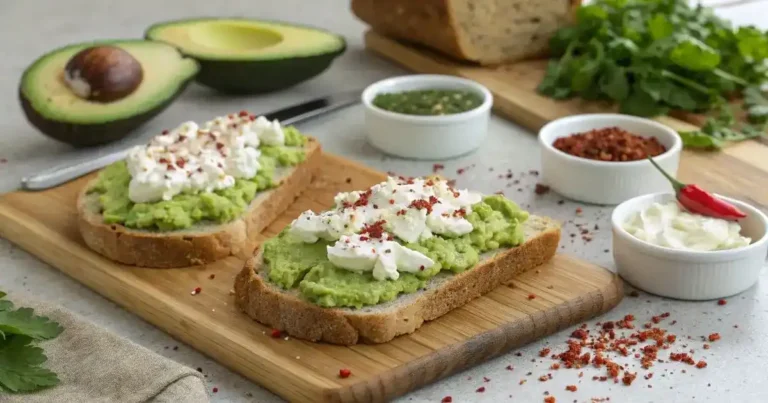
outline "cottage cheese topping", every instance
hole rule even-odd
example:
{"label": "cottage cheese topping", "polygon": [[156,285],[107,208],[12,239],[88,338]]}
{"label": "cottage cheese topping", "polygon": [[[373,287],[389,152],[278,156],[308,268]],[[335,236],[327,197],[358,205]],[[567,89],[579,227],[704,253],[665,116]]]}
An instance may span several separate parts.
{"label": "cottage cheese topping", "polygon": [[430,268],[434,265],[433,261],[421,253],[405,248],[394,242],[394,236],[409,244],[436,235],[459,236],[469,233],[473,230],[472,224],[463,217],[471,213],[471,206],[481,201],[481,195],[464,190],[456,190],[450,187],[446,181],[426,179],[401,179],[390,177],[387,181],[376,185],[369,190],[337,194],[335,198],[335,208],[319,214],[307,210],[291,224],[290,233],[304,242],[313,243],[321,239],[338,242],[328,248],[328,258],[334,265],[353,271],[372,271],[375,278],[379,280],[398,278],[397,270],[411,272]]}
{"label": "cottage cheese topping", "polygon": [[270,122],[264,117],[256,117],[245,112],[217,118],[206,123],[201,127],[194,122],[186,122],[174,129],[155,136],[146,146],[137,146],[130,150],[126,160],[131,179],[129,186],[129,198],[136,203],[142,203],[169,200],[174,196],[183,192],[189,193],[208,192],[233,186],[237,178],[249,179],[255,176],[259,169],[260,145],[283,145],[285,138],[283,130],[277,121]]}
{"label": "cottage cheese topping", "polygon": [[751,243],[751,239],[740,235],[741,228],[738,223],[686,212],[680,209],[679,205],[675,201],[662,204],[656,203],[630,217],[624,225],[624,229],[637,238],[655,245],[677,249],[703,251],[711,251],[737,248],[746,246]]}

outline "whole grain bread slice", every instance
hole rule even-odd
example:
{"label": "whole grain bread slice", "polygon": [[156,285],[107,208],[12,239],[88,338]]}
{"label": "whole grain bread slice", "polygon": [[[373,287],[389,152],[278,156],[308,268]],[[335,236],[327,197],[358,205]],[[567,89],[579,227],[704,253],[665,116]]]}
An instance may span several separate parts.
{"label": "whole grain bread slice", "polygon": [[318,141],[310,137],[305,147],[306,159],[298,165],[290,168],[276,168],[276,179],[279,185],[275,188],[259,193],[239,219],[222,224],[211,222],[201,222],[188,229],[173,231],[145,230],[128,228],[118,224],[104,224],[97,194],[87,192],[93,185],[93,180],[87,184],[78,196],[78,223],[80,232],[86,244],[93,250],[110,259],[124,264],[155,268],[166,268],[185,267],[209,263],[230,256],[236,256],[245,259],[252,255],[257,243],[257,235],[292,203],[309,185],[319,165],[321,149]]}
{"label": "whole grain bread slice", "polygon": [[370,0],[352,0],[351,7],[355,15],[378,32],[394,38],[426,46],[453,58],[488,65],[514,61],[542,56],[547,52],[549,39],[559,29],[571,23],[574,8],[580,4],[581,0]]}
{"label": "whole grain bread slice", "polygon": [[261,251],[246,262],[243,269],[236,278],[234,287],[236,305],[251,318],[273,328],[279,329],[291,336],[312,341],[321,341],[335,344],[350,345],[360,342],[369,343],[384,343],[397,336],[414,332],[426,321],[433,320],[466,303],[489,292],[498,286],[507,283],[517,275],[549,261],[555,254],[560,238],[560,224],[550,218],[531,216],[524,224],[525,242],[518,247],[501,249],[484,254],[476,266],[460,274],[442,272],[428,281],[426,288],[415,293],[401,295],[393,301],[361,309],[339,308],[324,308],[302,299],[297,290],[285,290],[267,280],[269,267],[264,264]]}

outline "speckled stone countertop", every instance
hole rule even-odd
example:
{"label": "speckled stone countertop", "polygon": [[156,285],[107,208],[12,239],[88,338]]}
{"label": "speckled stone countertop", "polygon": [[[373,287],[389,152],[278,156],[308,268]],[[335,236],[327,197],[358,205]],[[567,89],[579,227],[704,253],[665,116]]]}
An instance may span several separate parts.
{"label": "speckled stone countertop", "polygon": [[[4,60],[0,65],[0,191],[14,190],[23,176],[60,163],[80,160],[140,142],[154,132],[187,119],[202,119],[245,108],[259,113],[332,92],[360,88],[382,78],[406,72],[364,51],[361,40],[364,26],[353,18],[344,0],[222,1],[148,1],[26,0],[0,3],[0,41]],[[18,80],[25,66],[41,54],[61,45],[98,38],[139,37],[147,26],[157,21],[205,15],[257,17],[288,20],[321,26],[344,35],[350,48],[324,75],[281,93],[255,97],[222,97],[194,84],[160,116],[145,126],[142,134],[100,150],[78,151],[40,135],[24,121],[17,99]],[[763,277],[760,284],[720,305],[713,301],[696,303],[667,300],[640,292],[627,297],[616,309],[590,323],[618,320],[631,313],[639,327],[660,313],[670,313],[659,325],[678,337],[672,349],[659,352],[660,363],[645,371],[633,354],[616,360],[638,374],[632,386],[592,380],[593,376],[605,376],[605,368],[549,369],[556,360],[538,357],[542,349],[551,348],[550,354],[564,352],[571,328],[402,397],[400,401],[437,402],[450,395],[454,401],[542,401],[549,394],[564,402],[611,398],[611,402],[633,402],[768,401],[768,392],[759,381],[768,367],[768,295]],[[458,185],[486,192],[501,191],[530,210],[566,221],[560,251],[613,269],[610,249],[609,208],[583,206],[563,200],[552,192],[540,196],[534,193],[539,160],[535,136],[510,122],[497,117],[492,122],[488,139],[478,151],[455,160],[443,161],[446,176],[457,179]],[[0,289],[24,291],[73,310],[94,322],[167,357],[203,371],[209,382],[214,402],[280,401],[276,396],[186,346],[4,240],[0,239]],[[432,173],[432,162],[415,162],[384,156],[364,140],[362,107],[356,106],[303,125],[301,129],[318,137],[325,149],[380,169],[410,175]],[[765,25],[768,4],[758,2],[720,9],[719,13],[738,22]],[[702,369],[669,360],[668,353],[690,351],[696,361],[705,360],[708,365]],[[592,240],[584,242],[572,221],[590,223]],[[717,331],[722,337],[717,343],[702,342],[702,338]],[[566,391],[567,385],[576,385],[576,392]],[[578,218],[575,209],[584,209]]]}

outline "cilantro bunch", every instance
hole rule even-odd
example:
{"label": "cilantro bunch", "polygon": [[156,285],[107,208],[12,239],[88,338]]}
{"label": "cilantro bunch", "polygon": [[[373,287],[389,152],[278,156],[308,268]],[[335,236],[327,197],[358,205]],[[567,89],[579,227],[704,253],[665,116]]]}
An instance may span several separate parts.
{"label": "cilantro bunch", "polygon": [[[619,103],[621,113],[647,117],[665,114],[673,109],[697,113],[710,113],[713,117],[698,131],[681,133],[686,147],[719,148],[723,141],[737,141],[762,135],[768,119],[768,103],[759,87],[768,80],[768,34],[754,27],[733,28],[730,23],[715,16],[711,9],[701,6],[691,6],[687,0],[596,0],[577,9],[576,24],[560,29],[550,41],[551,52],[556,59],[551,60],[538,90],[542,94],[559,100],[577,96],[589,100],[605,100]],[[745,95],[744,107],[749,124],[738,125],[728,100]]]}
{"label": "cilantro bunch", "polygon": [[10,301],[3,299],[6,294],[0,291],[0,395],[4,392],[29,392],[56,385],[60,382],[56,374],[42,366],[47,359],[41,348],[34,345],[35,341],[55,338],[64,330],[60,325],[51,321],[46,317],[36,316],[31,308],[21,308],[15,309]]}

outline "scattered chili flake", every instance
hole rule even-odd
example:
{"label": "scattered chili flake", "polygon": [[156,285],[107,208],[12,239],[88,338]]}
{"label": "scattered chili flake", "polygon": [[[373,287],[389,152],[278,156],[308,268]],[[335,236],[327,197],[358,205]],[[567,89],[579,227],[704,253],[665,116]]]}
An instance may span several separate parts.
{"label": "scattered chili flake", "polygon": [[452,403],[453,401],[451,396],[445,396],[441,401],[441,403]]}
{"label": "scattered chili flake", "polygon": [[542,195],[547,193],[550,191],[550,187],[549,186],[538,183],[535,186],[535,193],[539,195]]}
{"label": "scattered chili flake", "polygon": [[633,373],[625,372],[624,376],[622,379],[622,383],[623,381],[624,385],[631,385],[634,380],[635,379],[637,374],[635,373]]}
{"label": "scattered chili flake", "polygon": [[550,348],[542,348],[544,349],[540,350],[539,355],[540,357],[544,357],[548,356],[551,350]]}
{"label": "scattered chili flake", "polygon": [[280,330],[276,329],[272,329],[271,332],[271,337],[274,338],[280,338],[282,334],[282,333]]}
{"label": "scattered chili flake", "polygon": [[343,379],[346,378],[347,378],[351,375],[351,371],[349,369],[343,368],[339,370],[339,377]]}
{"label": "scattered chili flake", "polygon": [[700,369],[707,367],[707,363],[705,361],[701,360],[695,366]]}
{"label": "scattered chili flake", "polygon": [[544,398],[544,403],[556,403],[556,401],[555,397],[551,396],[549,396]]}
{"label": "scattered chili flake", "polygon": [[710,349],[710,345],[708,344],[704,344],[703,347],[703,349],[707,350]]}
{"label": "scattered chili flake", "polygon": [[577,386],[575,385],[569,385],[564,388],[568,391],[575,392],[577,391]]}
{"label": "scattered chili flake", "polygon": [[712,342],[719,340],[720,340],[721,336],[720,337],[719,333],[713,333],[709,335],[708,338],[709,341]]}
{"label": "scattered chili flake", "polygon": [[200,293],[201,293],[202,290],[201,287],[196,287],[191,293],[191,295],[196,295]]}
{"label": "scattered chili flake", "polygon": [[456,170],[457,174],[461,175],[462,174],[465,172],[465,168],[460,168]]}
{"label": "scattered chili flake", "polygon": [[437,164],[433,164],[433,173],[436,173],[441,170],[444,169],[444,165],[443,164],[439,164],[435,163]]}
{"label": "scattered chili flake", "polygon": [[505,369],[511,371],[514,369],[511,365],[507,365]]}
{"label": "scattered chili flake", "polygon": [[476,389],[476,393],[481,393],[485,392],[486,388],[483,386],[480,387]]}
{"label": "scattered chili flake", "polygon": [[536,298],[536,295],[531,293],[532,294],[529,294],[527,298],[530,300],[532,300]]}
{"label": "scattered chili flake", "polygon": [[582,214],[583,211],[582,208],[579,207],[575,209],[575,213],[578,215]]}
{"label": "scattered chili flake", "polygon": [[212,390],[213,393],[217,393],[219,389],[217,388],[219,387],[213,387]]}
{"label": "scattered chili flake", "polygon": [[490,382],[491,379],[484,376],[483,379],[484,382]]}
{"label": "scattered chili flake", "polygon": [[550,378],[546,375],[542,375],[537,379],[542,382],[545,382]]}
{"label": "scattered chili flake", "polygon": [[717,302],[718,305],[722,306],[727,304],[727,300],[723,299],[719,299]]}

